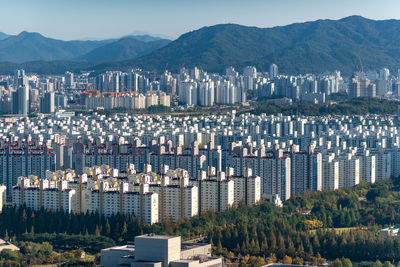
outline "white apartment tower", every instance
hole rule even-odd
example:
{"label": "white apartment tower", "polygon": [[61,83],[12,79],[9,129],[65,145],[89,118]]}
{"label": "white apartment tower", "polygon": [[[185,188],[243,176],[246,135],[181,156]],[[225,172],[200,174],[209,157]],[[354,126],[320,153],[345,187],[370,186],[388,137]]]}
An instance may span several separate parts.
{"label": "white apartment tower", "polygon": [[199,176],[197,181],[199,193],[199,212],[210,211],[208,210],[219,211],[217,212],[226,210],[234,205],[234,181],[226,178],[224,172],[218,172],[217,177],[209,173],[208,179],[205,171],[199,171]]}
{"label": "white apartment tower", "polygon": [[294,146],[292,146],[291,157],[291,194],[301,194],[307,191],[318,191],[322,190],[322,154],[318,152],[314,152],[314,146],[309,144],[307,152],[297,152],[294,150]]}
{"label": "white apartment tower", "polygon": [[[260,201],[261,197],[261,178],[258,176],[253,176],[252,169],[246,168],[243,176],[229,176],[229,178],[233,180],[234,184],[234,203],[237,207],[241,202],[248,206],[254,206]],[[233,174],[233,171],[229,171],[229,174]]]}
{"label": "white apartment tower", "polygon": [[291,195],[291,163],[290,158],[283,156],[283,152],[278,147],[274,152],[274,156],[264,156],[260,158],[259,170],[259,174],[262,178],[262,194],[269,198],[275,195],[279,195],[280,199],[284,201],[289,199]]}

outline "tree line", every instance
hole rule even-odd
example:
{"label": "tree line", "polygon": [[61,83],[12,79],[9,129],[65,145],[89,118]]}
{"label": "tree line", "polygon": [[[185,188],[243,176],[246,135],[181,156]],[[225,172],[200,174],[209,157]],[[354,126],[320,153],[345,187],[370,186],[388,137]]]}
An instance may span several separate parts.
{"label": "tree line", "polygon": [[290,105],[286,104],[275,104],[268,102],[264,99],[259,100],[252,112],[255,114],[260,114],[265,113],[268,115],[281,113],[284,115],[301,115],[310,116],[333,115],[354,115],[377,114],[382,114],[384,115],[396,113],[399,102],[376,98],[366,97],[362,97],[349,100],[341,101],[337,103],[327,104],[320,103],[316,104],[304,103],[294,103]]}

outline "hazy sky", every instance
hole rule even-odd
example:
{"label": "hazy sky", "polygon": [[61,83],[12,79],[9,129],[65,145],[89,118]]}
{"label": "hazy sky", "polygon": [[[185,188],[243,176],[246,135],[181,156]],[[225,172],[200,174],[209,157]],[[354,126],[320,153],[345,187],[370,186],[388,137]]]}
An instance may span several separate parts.
{"label": "hazy sky", "polygon": [[17,34],[23,30],[39,32],[46,36],[66,40],[88,38],[100,38],[119,37],[137,31],[142,31],[170,36],[174,38],[178,37],[180,34],[206,26],[222,23],[234,23],[253,26],[266,27],[281,25],[318,19],[336,19],[356,14],[375,19],[400,19],[400,0],[394,0],[193,0],[52,0],[0,0],[1,6],[0,25],[0,31],[10,34]]}

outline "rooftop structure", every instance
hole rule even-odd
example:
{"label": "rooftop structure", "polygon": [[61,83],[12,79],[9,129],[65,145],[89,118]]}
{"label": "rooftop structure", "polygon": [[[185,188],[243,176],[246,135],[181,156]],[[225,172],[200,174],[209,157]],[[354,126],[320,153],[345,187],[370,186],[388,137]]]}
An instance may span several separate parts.
{"label": "rooftop structure", "polygon": [[143,266],[166,267],[182,267],[197,266],[201,267],[216,266],[214,267],[222,266],[222,259],[217,257],[213,257],[211,253],[211,244],[199,242],[182,242],[180,236],[167,236],[151,234],[148,234],[135,237],[135,244],[104,249],[101,252],[101,267],[126,266],[140,267]]}

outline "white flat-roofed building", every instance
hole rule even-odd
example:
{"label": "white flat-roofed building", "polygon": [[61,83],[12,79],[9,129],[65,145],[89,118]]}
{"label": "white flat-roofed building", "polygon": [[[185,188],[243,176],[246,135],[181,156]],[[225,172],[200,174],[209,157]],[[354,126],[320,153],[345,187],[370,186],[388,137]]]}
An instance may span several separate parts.
{"label": "white flat-roofed building", "polygon": [[167,236],[151,234],[148,234],[135,237],[135,244],[108,248],[101,251],[101,267],[125,266],[140,267],[194,267],[222,267],[222,258],[212,256],[211,244],[199,242],[189,242],[191,241],[181,242],[181,236]]}

